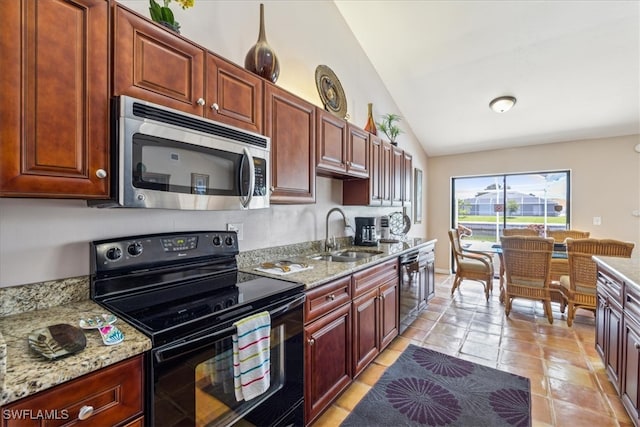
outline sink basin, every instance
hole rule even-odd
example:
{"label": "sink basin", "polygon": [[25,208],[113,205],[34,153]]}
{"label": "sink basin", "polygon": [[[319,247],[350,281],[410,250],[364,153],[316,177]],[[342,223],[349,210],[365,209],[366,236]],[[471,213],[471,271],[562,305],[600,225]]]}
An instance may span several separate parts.
{"label": "sink basin", "polygon": [[337,262],[353,262],[364,259],[370,258],[376,255],[382,254],[384,251],[372,250],[358,250],[351,249],[347,250],[343,250],[329,253],[325,253],[317,254],[309,256],[310,259]]}

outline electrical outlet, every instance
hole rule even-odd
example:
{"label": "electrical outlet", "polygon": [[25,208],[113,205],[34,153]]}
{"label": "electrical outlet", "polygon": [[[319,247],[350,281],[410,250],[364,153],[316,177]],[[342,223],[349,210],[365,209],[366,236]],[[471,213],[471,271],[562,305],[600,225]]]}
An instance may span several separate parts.
{"label": "electrical outlet", "polygon": [[601,217],[597,216],[593,217],[593,225],[601,225]]}
{"label": "electrical outlet", "polygon": [[230,231],[234,231],[237,233],[237,237],[238,241],[244,240],[243,239],[243,223],[228,223],[227,226],[227,230]]}

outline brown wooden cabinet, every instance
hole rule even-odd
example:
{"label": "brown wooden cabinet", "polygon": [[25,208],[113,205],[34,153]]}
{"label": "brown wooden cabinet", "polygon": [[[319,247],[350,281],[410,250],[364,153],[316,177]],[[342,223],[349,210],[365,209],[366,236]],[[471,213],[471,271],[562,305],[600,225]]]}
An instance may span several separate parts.
{"label": "brown wooden cabinet", "polygon": [[620,369],[622,361],[620,352],[621,344],[620,340],[622,332],[622,322],[623,284],[617,280],[610,274],[601,270],[598,275],[597,300],[596,316],[597,320],[596,325],[596,349],[602,358],[608,375],[617,390],[620,391]]}
{"label": "brown wooden cabinet", "polygon": [[271,138],[271,177],[272,187],[271,202],[283,204],[315,203],[315,189],[316,107],[309,103],[272,84],[265,83],[265,135]]}
{"label": "brown wooden cabinet", "polygon": [[368,178],[369,176],[369,133],[360,128],[348,123],[347,128],[347,167],[346,171],[347,175],[355,177]]}
{"label": "brown wooden cabinet", "polygon": [[412,155],[404,150],[403,155],[402,178],[403,192],[402,203],[404,207],[412,201],[413,185],[413,176]]}
{"label": "brown wooden cabinet", "polygon": [[127,95],[205,117],[258,133],[263,133],[263,79],[146,19],[119,5],[115,5],[114,32],[114,95]]}
{"label": "brown wooden cabinet", "polygon": [[348,276],[309,291],[305,303],[305,323],[304,332],[306,345],[305,350],[305,423],[309,424],[323,412],[337,396],[341,392],[351,383],[352,374],[351,349],[352,332],[351,309],[351,278]]}
{"label": "brown wooden cabinet", "polygon": [[398,259],[393,259],[370,268],[353,274],[352,278],[353,310],[353,373],[354,377],[361,373],[390,342],[398,335],[399,319],[399,295],[398,291],[399,275]]}
{"label": "brown wooden cabinet", "polygon": [[340,177],[346,173],[347,165],[347,122],[324,110],[317,108],[316,112],[317,122],[317,152],[316,156],[317,162],[316,174],[326,176],[336,176]]}
{"label": "brown wooden cabinet", "polygon": [[0,80],[0,115],[2,122],[0,129],[0,196],[20,197],[99,198],[109,195],[109,152],[108,5],[104,0],[78,0],[58,1],[12,0],[0,2],[0,14],[4,21],[0,46],[0,69],[2,73]]}
{"label": "brown wooden cabinet", "polygon": [[[143,424],[143,356],[139,355],[68,382],[4,406],[2,410],[11,413],[31,413],[46,412],[57,417],[60,425],[70,426],[75,425],[114,426],[134,426]],[[2,427],[23,426],[27,424],[24,419],[5,417],[0,418]],[[40,425],[32,422],[27,425]]]}

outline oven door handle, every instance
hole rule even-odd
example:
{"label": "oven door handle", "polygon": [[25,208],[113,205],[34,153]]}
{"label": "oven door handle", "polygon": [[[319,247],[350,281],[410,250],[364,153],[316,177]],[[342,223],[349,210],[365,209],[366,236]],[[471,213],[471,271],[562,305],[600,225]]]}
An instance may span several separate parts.
{"label": "oven door handle", "polygon": [[[162,347],[154,352],[155,362],[161,364],[175,358],[200,349],[221,338],[232,336],[236,329],[234,325],[229,327],[195,339],[190,339]],[[293,299],[269,311],[270,317],[273,319],[283,314],[291,311],[305,302],[306,294],[301,294]]]}

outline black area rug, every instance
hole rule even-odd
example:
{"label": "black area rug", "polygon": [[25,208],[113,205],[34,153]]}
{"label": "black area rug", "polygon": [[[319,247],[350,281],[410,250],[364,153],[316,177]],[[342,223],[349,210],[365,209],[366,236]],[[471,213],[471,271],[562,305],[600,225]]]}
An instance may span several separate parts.
{"label": "black area rug", "polygon": [[341,425],[342,427],[355,426],[471,426],[475,427],[520,426],[524,427],[531,426],[531,409],[530,382],[527,378],[480,365],[410,344],[393,365],[388,368],[380,379],[358,404]]}

